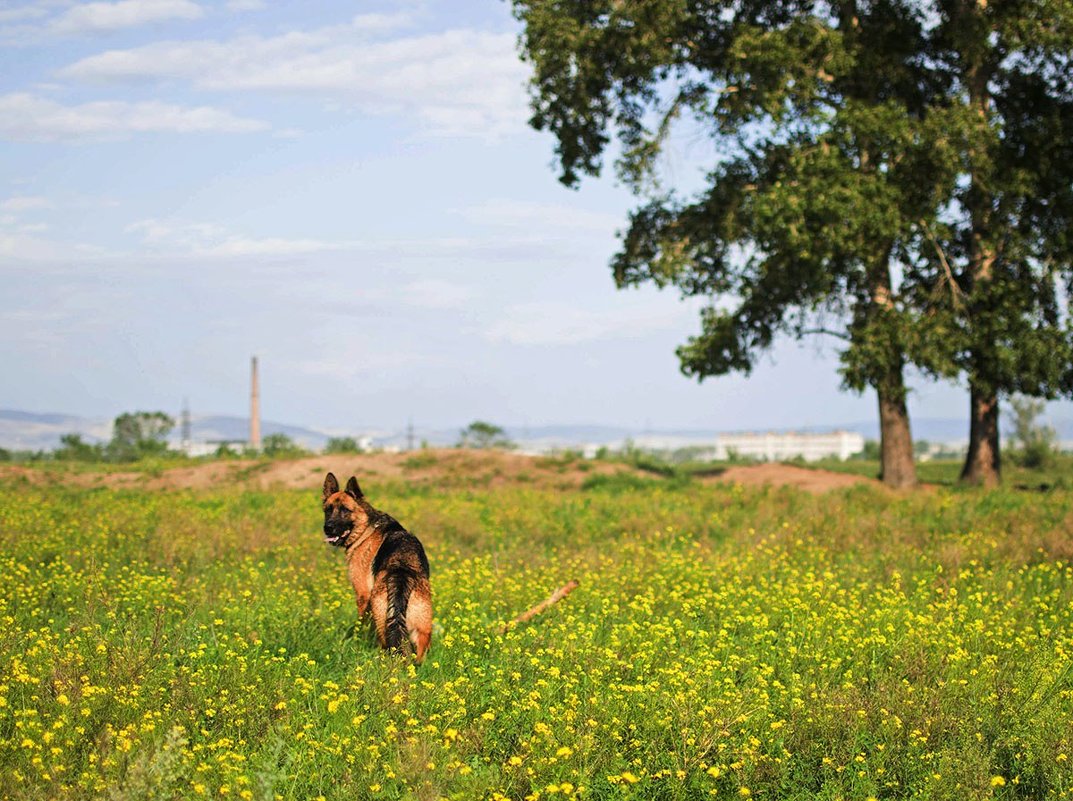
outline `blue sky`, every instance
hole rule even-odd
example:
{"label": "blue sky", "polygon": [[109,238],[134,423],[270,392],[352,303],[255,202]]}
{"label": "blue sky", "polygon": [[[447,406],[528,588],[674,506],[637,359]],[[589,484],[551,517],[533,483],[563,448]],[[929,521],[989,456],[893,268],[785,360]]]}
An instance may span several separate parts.
{"label": "blue sky", "polygon": [[[83,2],[0,2],[0,322],[5,380],[0,407],[104,416],[130,409],[178,410],[185,396],[195,413],[245,413],[249,355],[261,357],[263,412],[271,419],[341,430],[401,426],[410,417],[423,426],[452,426],[482,417],[506,424],[595,423],[662,428],[695,427],[730,429],[827,425],[875,418],[874,398],[839,392],[834,352],[820,343],[783,344],[749,377],[712,378],[701,385],[680,375],[673,351],[696,327],[698,303],[652,289],[616,291],[607,264],[632,198],[608,176],[568,191],[554,179],[551,138],[526,128],[526,68],[515,55],[517,25],[503,2],[406,3],[154,0]],[[911,410],[922,416],[964,416],[968,399],[960,387],[916,381]],[[709,155],[683,145],[670,156],[670,173],[687,182]]]}

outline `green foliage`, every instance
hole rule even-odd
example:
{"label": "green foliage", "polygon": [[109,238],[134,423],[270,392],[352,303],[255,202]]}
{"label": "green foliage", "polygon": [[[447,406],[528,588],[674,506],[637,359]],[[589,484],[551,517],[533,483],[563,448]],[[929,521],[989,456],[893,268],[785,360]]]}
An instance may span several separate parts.
{"label": "green foliage", "polygon": [[858,459],[879,461],[880,456],[880,445],[879,441],[872,439],[866,439],[861,452],[852,456],[851,458]]}
{"label": "green foliage", "polygon": [[105,448],[105,455],[110,461],[129,462],[151,456],[159,456],[167,452],[167,436],[174,427],[175,421],[163,411],[123,413],[114,419],[112,439]]}
{"label": "green foliage", "polygon": [[[957,175],[957,158],[943,124],[920,113],[930,89],[920,56],[926,37],[922,21],[908,3],[884,4],[858,14],[849,4],[830,9],[765,2],[720,10],[679,2],[564,4],[542,0],[514,0],[516,14],[526,25],[522,43],[533,66],[533,126],[556,134],[563,181],[574,186],[581,173],[596,174],[612,131],[623,141],[618,170],[645,201],[633,214],[612,268],[619,287],[649,282],[710,301],[700,314],[700,331],[677,350],[683,372],[700,380],[733,372],[748,373],[779,336],[831,335],[840,341],[844,385],[856,391],[874,387],[891,409],[904,400],[903,367],[911,361],[940,373],[946,369],[929,343],[940,335],[933,318],[908,304],[893,282],[890,263],[910,250],[922,224],[937,217]],[[718,158],[700,192],[690,199],[659,189],[654,167],[676,120],[686,117],[715,143]]]}
{"label": "green foliage", "polygon": [[432,453],[419,452],[406,458],[401,464],[403,470],[422,470],[437,464],[440,460]]}
{"label": "green foliage", "polygon": [[581,486],[582,491],[589,491],[598,490],[618,494],[628,494],[649,489],[662,483],[658,479],[641,476],[630,473],[619,472],[611,474],[604,474],[598,473],[586,477]]}
{"label": "green foliage", "polygon": [[[976,393],[1022,392],[1050,396],[1073,393],[1073,337],[1061,285],[1073,280],[1073,105],[1069,82],[1073,21],[1069,0],[1026,3],[941,2],[927,10],[907,0],[883,3],[787,4],[776,0],[718,6],[678,1],[563,3],[556,0],[513,0],[515,15],[525,24],[521,45],[532,66],[532,125],[554,134],[562,181],[574,187],[584,174],[597,175],[613,136],[620,140],[618,170],[643,202],[633,213],[612,267],[619,287],[649,282],[710,300],[700,317],[700,331],[677,350],[683,372],[698,378],[748,371],[779,336],[833,335],[840,344],[843,385],[857,391],[870,387],[895,404],[904,400],[903,368],[911,363],[933,377],[966,376]],[[687,120],[689,137],[709,136],[717,154],[700,192],[688,199],[660,188],[656,165],[677,121]]]}
{"label": "green foliage", "polygon": [[[654,478],[631,486],[593,484],[586,492],[495,487],[426,492],[403,482],[365,486],[369,496],[422,537],[432,564],[436,627],[431,654],[421,668],[380,652],[359,624],[340,552],[321,543],[315,489],[261,491],[229,486],[202,493],[0,484],[0,598],[6,618],[0,644],[0,797],[13,799],[86,798],[383,798],[638,799],[751,798],[1064,798],[1072,785],[1073,677],[1073,551],[1062,527],[1073,511],[1070,492],[938,490],[897,495],[862,487],[818,497],[785,489],[714,485],[676,487]],[[573,577],[580,588],[534,620],[503,633],[503,624]]]}
{"label": "green foliage", "polygon": [[1020,396],[1015,396],[1010,399],[1010,409],[1009,420],[1013,429],[1010,440],[1014,450],[1014,457],[1020,465],[1032,469],[1046,468],[1053,460],[1057,451],[1057,435],[1053,428],[1039,422],[1039,418],[1045,410],[1045,403],[1041,400]]}
{"label": "green foliage", "polygon": [[72,461],[93,462],[102,461],[106,455],[105,447],[99,444],[94,444],[84,441],[81,435],[77,433],[70,433],[60,436],[60,447],[53,451],[53,458],[63,461]]}
{"label": "green foliage", "polygon": [[183,726],[174,726],[165,734],[158,748],[143,750],[128,768],[122,786],[109,788],[107,798],[111,801],[168,801],[186,796],[189,782],[186,778],[191,766],[189,743]]}
{"label": "green foliage", "polygon": [[737,464],[748,463],[753,460],[747,457],[742,456],[736,448],[727,448],[726,453],[726,462],[730,464]]}
{"label": "green foliage", "polygon": [[270,458],[288,458],[307,455],[308,451],[297,443],[290,437],[283,433],[274,433],[263,437],[261,450],[262,454]]}
{"label": "green foliage", "polygon": [[[1051,492],[1073,490],[1073,458],[1063,454],[1055,454],[1040,468],[1025,467],[1016,460],[1005,471],[1005,482],[1015,489]],[[933,458],[918,465],[919,478],[923,483],[953,487],[958,484],[963,458],[962,454],[940,453]],[[878,459],[870,460],[856,459],[843,462],[835,460],[826,460],[810,463],[811,467],[875,478],[879,472]]]}
{"label": "green foliage", "polygon": [[332,437],[327,442],[323,451],[328,454],[349,453],[362,453],[363,449],[357,440],[352,437]]}
{"label": "green foliage", "polygon": [[217,447],[213,455],[215,459],[230,459],[237,458],[241,455],[233,448],[225,443],[221,443]]}
{"label": "green foliage", "polygon": [[511,449],[516,446],[506,436],[504,429],[494,424],[484,421],[476,420],[460,431],[460,438],[455,447],[465,448],[488,449],[488,448]]}

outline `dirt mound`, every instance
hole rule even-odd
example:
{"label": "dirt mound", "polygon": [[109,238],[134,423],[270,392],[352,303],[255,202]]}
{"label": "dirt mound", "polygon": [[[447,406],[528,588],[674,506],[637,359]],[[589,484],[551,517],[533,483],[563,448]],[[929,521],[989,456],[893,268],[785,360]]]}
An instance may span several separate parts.
{"label": "dirt mound", "polygon": [[781,463],[765,463],[730,467],[714,479],[720,482],[738,483],[748,486],[753,486],[767,484],[775,486],[792,486],[806,491],[819,493],[861,484],[876,484],[873,480],[862,476],[819,469],[813,469]]}
{"label": "dirt mound", "polygon": [[[14,465],[0,467],[0,479],[45,484],[63,475],[63,482],[92,487],[137,487],[154,490],[223,488],[231,484],[267,490],[272,487],[318,489],[326,472],[332,471],[342,480],[355,474],[363,485],[387,481],[404,481],[431,487],[468,488],[519,485],[558,489],[577,489],[594,476],[630,475],[654,479],[654,475],[629,465],[574,458],[524,455],[509,452],[444,449],[401,453],[345,454],[321,455],[292,460],[217,460],[176,467],[154,472],[129,470],[111,471],[102,470],[66,471],[54,464],[43,470]],[[811,492],[823,492],[872,481],[864,477],[781,464],[735,466],[701,479],[706,483],[710,481],[751,485],[793,486]]]}

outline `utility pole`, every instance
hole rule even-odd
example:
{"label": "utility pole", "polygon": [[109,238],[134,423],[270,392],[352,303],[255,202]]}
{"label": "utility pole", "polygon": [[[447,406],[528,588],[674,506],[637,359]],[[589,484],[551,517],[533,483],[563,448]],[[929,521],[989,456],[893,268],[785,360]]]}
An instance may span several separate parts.
{"label": "utility pole", "polygon": [[407,451],[414,451],[414,429],[412,419],[411,417],[408,421],[407,430]]}
{"label": "utility pole", "polygon": [[259,402],[259,390],[258,359],[254,355],[251,359],[250,417],[249,432],[249,446],[254,451],[260,451],[261,447],[260,415]]}
{"label": "utility pole", "polygon": [[180,443],[181,450],[184,454],[189,455],[191,442],[191,419],[188,398],[184,398],[183,406],[181,414]]}

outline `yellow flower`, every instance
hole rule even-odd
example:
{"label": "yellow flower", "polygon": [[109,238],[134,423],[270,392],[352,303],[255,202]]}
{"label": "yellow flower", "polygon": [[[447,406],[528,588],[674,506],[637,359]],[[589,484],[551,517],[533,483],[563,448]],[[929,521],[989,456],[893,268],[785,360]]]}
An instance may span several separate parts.
{"label": "yellow flower", "polygon": [[751,792],[748,787],[743,786],[739,788],[738,794],[743,798],[751,796]]}
{"label": "yellow flower", "polygon": [[1005,786],[1006,782],[1005,778],[1000,775],[996,775],[991,777],[990,783],[992,787],[998,787]]}

